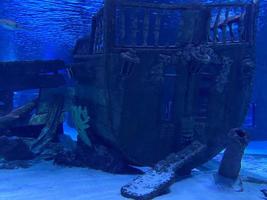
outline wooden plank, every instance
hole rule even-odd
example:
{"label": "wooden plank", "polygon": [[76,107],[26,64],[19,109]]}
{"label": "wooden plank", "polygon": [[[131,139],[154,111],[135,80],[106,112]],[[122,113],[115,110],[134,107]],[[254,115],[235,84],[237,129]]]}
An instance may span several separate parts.
{"label": "wooden plank", "polygon": [[61,122],[61,118],[63,113],[64,101],[64,99],[60,97],[55,97],[55,102],[53,102],[50,106],[46,124],[44,128],[42,130],[39,136],[33,144],[32,143],[31,150],[36,154],[40,154],[44,152],[48,144],[50,143],[56,138],[57,130],[58,127]]}
{"label": "wooden plank", "polygon": [[96,18],[95,15],[92,19],[91,31],[90,35],[91,33],[90,38],[90,43],[89,50],[90,54],[92,54],[94,50],[94,45],[96,34],[96,22],[97,24],[96,19]]}
{"label": "wooden plank", "polygon": [[126,39],[126,25],[127,27],[126,22],[126,14],[124,9],[123,8],[120,12],[121,16],[121,22],[120,27],[121,25],[120,34],[120,42],[121,40],[123,44],[124,43]]}
{"label": "wooden plank", "polygon": [[138,17],[135,15],[131,17],[134,17],[132,18],[131,19],[131,30],[130,28],[131,32],[129,33],[130,37],[130,40],[132,45],[136,45],[137,40],[138,26]]}
{"label": "wooden plank", "polygon": [[156,16],[155,26],[154,29],[155,45],[157,47],[159,43],[160,33],[161,27],[161,23],[162,17],[161,13],[158,13]]}
{"label": "wooden plank", "polygon": [[0,62],[0,76],[4,74],[7,75],[8,73],[13,74],[25,74],[44,73],[55,72],[55,71],[66,68],[67,67],[64,62],[65,61],[59,60],[47,60],[49,61],[41,60],[37,60],[35,61],[22,61],[4,62]]}
{"label": "wooden plank", "polygon": [[255,35],[256,29],[255,31],[256,27],[255,24],[257,13],[258,12],[255,4],[251,4],[253,5],[248,5],[247,8],[248,21],[246,25],[247,27],[247,31],[249,32],[249,36],[248,38],[251,45],[253,45],[253,44],[255,40]]}
{"label": "wooden plank", "polygon": [[1,101],[0,110],[0,117],[8,113],[12,110],[13,106],[13,91],[7,90],[2,90],[4,91],[0,91],[0,103]]}
{"label": "wooden plank", "polygon": [[253,23],[251,25],[251,30],[253,30],[253,42],[257,41],[256,40],[256,35],[257,23],[257,19],[259,12],[259,5],[260,1],[258,0],[254,0],[252,6],[253,12],[252,16],[253,20],[252,18]]}
{"label": "wooden plank", "polygon": [[241,12],[238,23],[238,28],[239,40],[242,41],[244,40],[245,24],[244,18],[245,16],[245,8],[241,8]]}
{"label": "wooden plank", "polygon": [[218,26],[220,22],[220,20],[222,8],[219,8],[215,21],[213,31],[214,34],[213,41],[215,43],[219,41],[218,28]]}
{"label": "wooden plank", "polygon": [[227,3],[216,3],[206,4],[203,6],[211,8],[216,8],[217,6],[217,8],[221,7],[222,9],[222,7],[226,8],[229,7],[227,8],[236,7],[241,7],[246,5],[250,5],[253,3],[244,3],[232,2],[232,3],[231,2]]}
{"label": "wooden plank", "polygon": [[116,5],[114,0],[105,0],[104,7],[103,24],[104,46],[104,53],[110,53],[112,49],[113,46],[114,48],[115,40],[115,28],[116,8],[115,4]]}
{"label": "wooden plank", "polygon": [[104,10],[102,7],[97,14],[95,16],[95,33],[94,40],[93,53],[102,53],[103,48],[101,48],[101,44],[103,41],[103,16]]}
{"label": "wooden plank", "polygon": [[93,44],[94,43],[93,49],[93,53],[96,53],[97,51],[98,40],[99,34],[99,26],[96,21],[95,35],[94,40]]}
{"label": "wooden plank", "polygon": [[[124,51],[129,50],[129,48],[134,48],[138,51],[143,52],[148,51],[155,52],[159,52],[166,53],[166,51],[168,51],[172,52],[177,51],[177,48],[181,46],[177,45],[177,46],[174,45],[170,46],[157,46],[159,47],[151,46],[125,46],[117,47],[113,49],[113,52],[116,53]],[[236,41],[237,42],[225,43],[227,44],[219,43],[207,42],[207,45],[211,47],[218,47],[227,49],[229,48],[236,47],[240,46],[241,47],[239,48],[250,45],[248,44],[250,43],[243,41],[244,42],[240,42]]]}
{"label": "wooden plank", "polygon": [[[101,61],[101,60],[103,57],[103,55],[95,54],[91,55],[76,55],[74,56],[75,62],[83,62],[81,61],[92,60],[93,63],[95,60]],[[79,65],[80,64],[76,65],[77,63],[75,64],[71,64],[70,67],[72,67],[79,66]]]}
{"label": "wooden plank", "polygon": [[63,76],[59,74],[55,75],[38,75],[30,76],[24,75],[26,76],[21,75],[19,79],[17,76],[7,78],[0,78],[0,90],[11,90],[15,91],[32,89],[47,88],[52,88],[62,86],[66,84],[65,80]]}
{"label": "wooden plank", "polygon": [[94,85],[95,86],[86,86],[78,85],[76,88],[76,92],[80,99],[84,100],[82,101],[87,101],[91,103],[92,104],[104,106],[108,106],[107,95],[107,93],[106,88],[101,88]]}
{"label": "wooden plank", "polygon": [[222,38],[224,45],[226,43],[227,39],[227,34],[226,36],[227,32],[227,30],[228,22],[227,24],[229,16],[230,8],[226,8],[225,15],[225,19],[223,23],[222,30]]}
{"label": "wooden plank", "polygon": [[117,5],[128,7],[146,8],[151,9],[161,9],[178,10],[195,9],[204,8],[204,7],[208,8],[213,7],[236,7],[246,5],[245,3],[221,3],[215,4],[217,3],[207,4],[173,4],[155,3],[137,2],[133,2],[130,0],[117,0]]}
{"label": "wooden plank", "polygon": [[197,159],[206,150],[206,146],[198,142],[194,142],[189,145],[181,151],[169,155],[166,159],[159,162],[156,165],[153,169],[149,170],[143,175],[138,176],[130,183],[122,187],[121,193],[124,197],[139,200],[149,200],[153,199],[165,191],[175,182],[176,176],[176,172],[184,167],[184,166],[189,164],[193,159]]}
{"label": "wooden plank", "polygon": [[[234,42],[235,38],[233,31],[233,26],[232,24],[239,21],[240,16],[229,17],[231,7],[237,8],[241,6],[248,5],[243,3],[241,4],[234,4],[228,3],[226,4],[204,4],[202,8],[204,8],[207,10],[218,9],[219,11],[214,24],[212,27],[207,26],[207,41],[210,41],[210,30],[209,30],[210,27],[212,32],[213,30],[214,36],[212,39],[214,43],[221,42],[226,44],[228,39],[230,39],[230,42]],[[124,45],[120,45],[120,48],[148,48],[148,41],[150,24],[150,13],[152,9],[154,10],[158,8],[159,4],[161,7],[163,4],[140,3],[141,6],[135,4],[126,0],[127,1],[119,1],[117,5],[126,8],[135,5],[135,8],[139,6],[141,10],[145,9],[145,13],[143,21],[143,41],[141,45],[134,44]],[[158,45],[160,35],[157,31],[158,26],[160,26],[160,18],[161,17],[157,16],[155,25],[153,28],[153,32],[155,40],[155,44],[149,46],[152,48],[163,48]],[[223,9],[226,9],[225,17],[223,21],[220,20]],[[135,41],[136,29],[131,34],[133,39],[130,41]],[[166,46],[165,48],[179,47],[179,44],[172,46]],[[133,20],[133,29],[135,29],[137,21]],[[227,38],[227,27],[229,30],[230,38]],[[175,4],[177,9],[184,7],[183,6]],[[219,29],[222,30],[222,39],[219,33]],[[174,5],[170,5],[172,6],[167,8],[173,8]],[[190,9],[196,9],[189,6]],[[200,7],[195,7],[198,8]]]}
{"label": "wooden plank", "polygon": [[37,100],[34,100],[18,108],[17,108],[8,114],[4,116],[0,117],[0,129],[5,129],[13,126],[15,122],[20,120],[27,115],[34,109],[36,108]]}
{"label": "wooden plank", "polygon": [[208,42],[212,39],[210,37],[211,29],[211,20],[212,22],[211,18],[212,18],[211,14],[211,10],[209,7],[208,10],[207,10],[209,14],[207,20],[206,32],[207,34],[206,38],[206,42]]}
{"label": "wooden plank", "polygon": [[147,8],[145,11],[143,23],[143,45],[146,46],[148,45],[149,27],[149,22],[150,24],[149,15],[149,11]]}

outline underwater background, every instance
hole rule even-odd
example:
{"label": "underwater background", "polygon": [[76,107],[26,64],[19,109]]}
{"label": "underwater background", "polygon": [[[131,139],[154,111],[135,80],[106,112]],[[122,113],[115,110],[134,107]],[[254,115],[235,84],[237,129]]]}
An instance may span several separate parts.
{"label": "underwater background", "polygon": [[[0,25],[0,62],[28,60],[47,60],[60,59],[68,63],[73,63],[72,54],[77,39],[90,35],[92,17],[103,5],[104,0],[0,0],[0,22],[7,19],[17,23],[20,28],[13,30],[8,30]],[[267,122],[267,35],[267,0],[260,0],[260,9],[257,30],[256,52],[257,64],[253,95],[246,119],[242,125],[251,135],[251,139],[256,140],[249,144],[242,161],[242,169],[240,175],[243,181],[244,187],[240,181],[240,187],[245,190],[223,190],[214,183],[214,177],[223,154],[220,154],[201,167],[194,169],[191,176],[184,180],[180,180],[172,186],[170,193],[156,198],[163,200],[175,199],[194,200],[198,199],[213,200],[251,200],[264,199],[261,190],[266,190],[267,199],[267,173],[266,169],[267,157]],[[135,175],[116,175],[91,168],[69,167],[64,167],[51,162],[35,160],[26,163],[25,169],[21,169],[14,165],[14,169],[1,167],[1,156],[0,159],[0,200],[52,200],[56,199],[73,200],[89,199],[98,200],[118,200],[123,198],[120,194],[120,188],[131,180],[135,179]],[[14,92],[14,108],[23,105],[39,95],[39,90],[29,90],[25,91]],[[131,0],[142,2],[162,2],[173,3],[177,2],[192,3],[203,2],[207,3],[224,2],[220,0]],[[77,132],[70,123],[64,122],[64,133],[77,140]],[[61,136],[59,141],[70,149],[82,144],[67,140],[63,141]],[[103,164],[93,157],[95,163],[99,165]],[[91,155],[82,154],[86,160]],[[143,172],[150,168],[142,168]],[[241,0],[235,0],[235,2],[244,2]],[[100,151],[101,155],[106,151]],[[224,0],[228,2],[233,0]]]}
{"label": "underwater background", "polygon": [[[76,40],[89,34],[90,30],[92,17],[99,9],[103,4],[103,0],[64,0],[60,1],[52,0],[0,0],[0,19],[9,19],[18,23],[22,28],[18,30],[6,30],[0,26],[0,61],[27,60],[35,60],[40,59],[44,60],[53,59],[61,59],[68,63],[72,62],[72,53]],[[267,84],[267,4],[267,0],[261,0],[257,34],[257,67],[253,97],[247,118],[244,123],[245,128],[253,129],[252,139],[267,139],[267,124],[265,120],[267,116],[267,88],[262,86]],[[39,93],[36,91],[23,92],[15,93],[14,106],[22,104]],[[183,3],[199,2],[214,3],[223,1],[179,0],[153,0],[155,2],[185,2]],[[145,0],[151,2],[152,0]]]}
{"label": "underwater background", "polygon": [[[103,0],[64,0],[60,1],[52,0],[0,0],[0,19],[10,19],[15,21],[24,28],[16,31],[10,30],[0,29],[0,61],[21,60],[50,59],[63,59],[70,62],[72,50],[77,39],[89,33],[91,24],[92,17],[99,9],[103,4]],[[258,31],[258,60],[262,65],[267,63],[264,63],[264,58],[267,54],[267,19],[267,0],[261,0],[261,4]],[[199,0],[153,0],[156,2],[199,2]],[[210,3],[222,1],[210,1],[201,1]],[[150,2],[152,0],[146,0]]]}

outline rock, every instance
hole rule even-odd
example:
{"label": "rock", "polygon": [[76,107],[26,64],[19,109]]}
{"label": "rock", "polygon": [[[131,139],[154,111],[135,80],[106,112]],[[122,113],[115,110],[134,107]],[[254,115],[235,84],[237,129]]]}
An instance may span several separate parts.
{"label": "rock", "polygon": [[34,158],[34,154],[30,151],[29,146],[21,139],[17,137],[11,137],[1,136],[0,139],[0,157],[4,158],[6,161],[23,160],[29,160]]}
{"label": "rock", "polygon": [[61,149],[57,154],[54,159],[54,164],[66,166],[79,166],[79,162],[77,162],[76,156],[75,152],[64,149]]}
{"label": "rock", "polygon": [[33,163],[31,162],[33,161],[23,160],[7,161],[3,159],[1,159],[0,162],[0,169],[5,169],[9,170],[23,168],[27,168],[31,167]]}
{"label": "rock", "polygon": [[79,138],[75,150],[70,149],[64,147],[61,143],[61,149],[57,153],[54,158],[54,163],[59,165],[80,167],[92,168],[97,170],[101,170],[107,172],[119,174],[142,174],[143,172],[136,168],[129,166],[128,163],[122,156],[119,152],[117,152],[112,148],[104,145],[100,143],[96,140],[94,140],[94,146],[90,147],[86,144]]}
{"label": "rock", "polygon": [[66,149],[71,150],[69,151],[74,151],[76,148],[76,142],[73,140],[72,139],[69,135],[63,134],[61,135],[59,135],[59,141],[62,146]]}
{"label": "rock", "polygon": [[144,173],[140,170],[132,167],[128,165],[127,161],[125,160],[124,159],[120,153],[116,151],[112,148],[101,144],[95,143],[94,142],[95,145],[91,148],[86,145],[80,141],[80,143],[78,139],[78,143],[76,153],[76,158],[80,163],[81,166],[86,167],[90,167],[94,169],[100,170],[112,173],[123,174],[139,174]]}
{"label": "rock", "polygon": [[243,157],[245,149],[247,146],[249,141],[248,136],[249,138],[248,133],[240,129],[236,128],[231,130],[230,131],[228,135],[228,140],[224,154],[218,170],[217,174],[215,174],[214,178],[216,185],[220,187],[221,188],[230,188],[234,190],[234,191],[241,192],[244,190],[242,181],[239,177],[239,175],[241,168],[241,161]]}
{"label": "rock", "polygon": [[240,178],[236,179],[232,179],[230,178],[224,177],[218,174],[214,174],[214,179],[215,183],[218,187],[219,188],[224,190],[231,189],[234,191],[239,192],[243,192],[244,190],[243,183],[241,179]]}
{"label": "rock", "polygon": [[240,170],[241,168],[241,161],[243,157],[246,146],[247,147],[249,139],[248,140],[248,135],[245,131],[236,128],[231,130],[228,135],[228,142],[218,171],[218,175],[222,176],[223,177],[231,179],[234,181],[238,179]]}
{"label": "rock", "polygon": [[57,156],[59,152],[61,152],[62,148],[63,150],[64,148],[60,143],[56,143],[50,142],[48,143],[47,143],[45,147],[42,151],[42,153],[38,154],[36,155],[38,155],[38,159],[40,160],[53,161]]}

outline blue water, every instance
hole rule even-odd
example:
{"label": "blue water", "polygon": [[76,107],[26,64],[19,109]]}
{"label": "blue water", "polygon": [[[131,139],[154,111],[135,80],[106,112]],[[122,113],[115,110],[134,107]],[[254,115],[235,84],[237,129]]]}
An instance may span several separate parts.
{"label": "blue water", "polygon": [[60,58],[66,60],[70,60],[71,50],[75,44],[75,40],[89,32],[92,15],[96,13],[98,9],[102,6],[101,0],[65,0],[61,1],[53,0],[0,0],[0,18],[9,19],[13,20],[19,23],[25,30],[11,31],[1,28],[0,31],[0,60],[21,60],[44,59],[49,59]]}
{"label": "blue water", "polygon": [[[77,39],[89,34],[92,17],[103,4],[103,0],[0,0],[0,19],[10,19],[17,22],[22,28],[22,30],[6,30],[0,26],[0,61],[47,59],[62,59],[68,62],[72,62],[72,50]],[[121,199],[119,192],[120,187],[127,182],[131,181],[132,177],[103,174],[99,171],[88,170],[83,172],[75,168],[69,169],[52,166],[48,168],[44,165],[38,165],[28,170],[18,170],[14,171],[6,170],[0,170],[0,177],[1,183],[6,182],[0,185],[0,200],[30,200],[35,199],[50,200],[58,198],[61,199],[92,199],[97,200],[101,199],[114,200]],[[257,135],[253,139],[260,139],[265,141],[251,143],[246,152],[248,154],[256,154],[256,156],[250,155],[246,155],[243,161],[243,166],[244,172],[262,177],[267,178],[266,168],[267,122],[267,84],[267,0],[261,0],[257,34],[257,67],[254,90],[251,106],[249,110],[248,115],[244,123],[244,127],[258,129]],[[263,185],[258,185],[245,182],[245,192],[241,193],[215,190],[210,185],[214,171],[204,174],[207,179],[200,179],[197,177],[194,182],[188,182],[188,185],[180,185],[173,187],[169,196],[160,198],[161,199],[186,199],[186,196],[195,195],[195,199],[219,199],[218,196],[225,200],[240,199],[254,200],[263,198],[259,191]],[[38,90],[29,90],[31,91],[14,92],[14,107],[18,107],[35,98],[38,94]],[[69,135],[73,140],[77,140],[77,131],[66,122],[64,124],[65,134]],[[136,0],[137,1],[178,2],[202,2],[206,0]],[[109,195],[114,195],[114,198],[109,198]],[[210,4],[215,1],[207,0]],[[255,198],[246,197],[254,195]],[[189,178],[194,180],[193,176]],[[123,178],[122,182],[119,181]]]}
{"label": "blue water", "polygon": [[[103,0],[63,0],[59,1],[55,0],[0,0],[0,18],[11,19],[19,23],[26,30],[11,31],[0,28],[0,61],[19,60],[48,59],[60,58],[68,61],[71,60],[71,51],[77,39],[87,34],[90,30],[90,26],[92,17],[103,4]],[[267,0],[262,0],[261,5],[261,10],[259,24],[258,40],[260,49],[265,48],[265,51],[260,51],[260,57],[264,58],[267,54],[267,40],[265,39],[267,32]],[[181,0],[154,0],[160,2],[181,2]],[[191,0],[190,1],[196,2],[199,0]],[[189,0],[183,0],[185,2],[189,2]],[[215,2],[210,0],[207,2]]]}

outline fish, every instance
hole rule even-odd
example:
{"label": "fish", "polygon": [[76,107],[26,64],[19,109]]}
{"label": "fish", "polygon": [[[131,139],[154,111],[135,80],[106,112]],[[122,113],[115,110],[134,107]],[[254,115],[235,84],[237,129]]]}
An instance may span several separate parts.
{"label": "fish", "polygon": [[0,19],[0,26],[5,29],[10,30],[23,30],[23,27],[15,21],[8,19]]}

